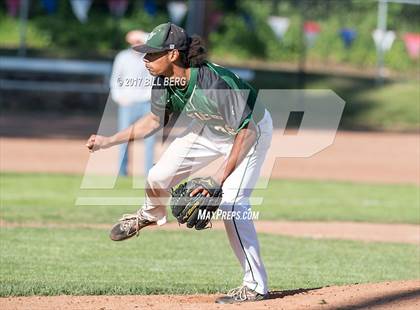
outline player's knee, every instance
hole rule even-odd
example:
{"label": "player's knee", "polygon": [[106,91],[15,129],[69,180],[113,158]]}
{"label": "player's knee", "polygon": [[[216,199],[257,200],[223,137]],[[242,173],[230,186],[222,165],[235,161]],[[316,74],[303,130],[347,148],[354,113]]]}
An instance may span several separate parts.
{"label": "player's knee", "polygon": [[148,174],[147,181],[149,185],[153,188],[166,188],[166,185],[168,177],[166,175],[161,169],[158,169],[155,165],[149,172]]}

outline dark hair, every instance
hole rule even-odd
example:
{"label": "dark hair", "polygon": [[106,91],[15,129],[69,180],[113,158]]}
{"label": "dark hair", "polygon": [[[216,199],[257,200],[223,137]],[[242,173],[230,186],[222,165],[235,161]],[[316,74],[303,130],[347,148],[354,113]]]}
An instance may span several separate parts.
{"label": "dark hair", "polygon": [[187,67],[198,67],[204,64],[205,61],[207,57],[207,51],[205,46],[204,41],[200,36],[196,35],[192,35],[188,40],[189,40],[189,47],[187,51],[181,53],[181,57],[183,64]]}

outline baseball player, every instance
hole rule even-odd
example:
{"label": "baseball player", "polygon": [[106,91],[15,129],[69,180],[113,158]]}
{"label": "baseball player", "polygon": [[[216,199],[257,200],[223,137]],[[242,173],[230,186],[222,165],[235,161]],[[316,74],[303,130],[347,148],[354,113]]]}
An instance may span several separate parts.
{"label": "baseball player", "polygon": [[[114,60],[110,82],[110,93],[113,100],[118,106],[118,130],[125,129],[136,120],[150,112],[151,85],[146,86],[139,82],[138,85],[130,85],[150,78],[150,74],[143,64],[143,54],[134,51],[131,47],[144,43],[148,34],[139,30],[131,30],[126,35],[126,40],[130,47],[118,53]],[[145,147],[144,166],[145,176],[153,166],[154,150],[154,135],[144,140]],[[119,175],[126,176],[128,163],[128,145],[125,143],[120,145],[119,161],[120,165]]]}
{"label": "baseball player", "polygon": [[[150,225],[164,225],[167,220],[166,204],[170,195],[169,189],[200,169],[212,177],[213,182],[222,188],[223,194],[219,209],[228,212],[235,212],[235,216],[223,218],[226,231],[232,248],[241,265],[244,274],[242,286],[229,291],[227,295],[217,299],[216,303],[231,303],[262,300],[268,297],[267,277],[265,268],[260,255],[259,243],[252,219],[248,216],[236,216],[249,213],[251,209],[249,198],[260,174],[261,167],[271,143],[272,131],[272,120],[270,114],[256,98],[256,92],[252,87],[230,71],[206,60],[206,51],[199,36],[188,36],[185,30],[171,23],[166,23],[158,26],[150,33],[145,44],[133,48],[145,55],[144,60],[146,67],[155,78],[152,93],[152,103],[151,112],[126,129],[108,137],[93,134],[86,144],[91,152],[137,139],[142,139],[150,136],[165,126],[171,117],[175,117],[179,113],[186,113],[192,120],[189,127],[172,142],[159,160],[150,171],[147,180],[145,203],[136,213],[123,216],[111,230],[110,238],[115,241],[124,240],[138,234],[140,229]],[[220,157],[224,158],[224,165],[215,173],[210,173],[204,169],[209,164]],[[191,195],[208,195],[208,191],[203,187],[198,187]]]}

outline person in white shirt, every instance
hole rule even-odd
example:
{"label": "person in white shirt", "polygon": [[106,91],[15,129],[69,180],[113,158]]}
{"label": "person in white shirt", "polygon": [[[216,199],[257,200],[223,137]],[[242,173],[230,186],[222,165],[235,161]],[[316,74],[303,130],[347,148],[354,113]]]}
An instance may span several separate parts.
{"label": "person in white shirt", "polygon": [[[122,130],[128,127],[137,120],[150,112],[151,86],[152,77],[146,68],[143,60],[144,54],[134,51],[132,47],[145,43],[148,34],[139,30],[134,30],[127,33],[126,40],[130,47],[118,53],[114,61],[113,66],[110,84],[112,100],[118,104],[118,131]],[[153,165],[154,151],[154,135],[144,140],[145,152],[144,172],[146,177]],[[119,162],[120,166],[119,175],[127,175],[128,154],[127,149],[127,143],[123,143],[120,148]]]}

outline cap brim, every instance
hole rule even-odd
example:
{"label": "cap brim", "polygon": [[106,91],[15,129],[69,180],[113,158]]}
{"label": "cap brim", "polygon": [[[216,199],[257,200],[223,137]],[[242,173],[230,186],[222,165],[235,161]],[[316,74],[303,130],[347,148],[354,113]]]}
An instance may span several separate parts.
{"label": "cap brim", "polygon": [[133,49],[138,52],[145,53],[156,53],[161,52],[166,50],[162,48],[156,48],[149,46],[145,44],[142,45],[134,46]]}

